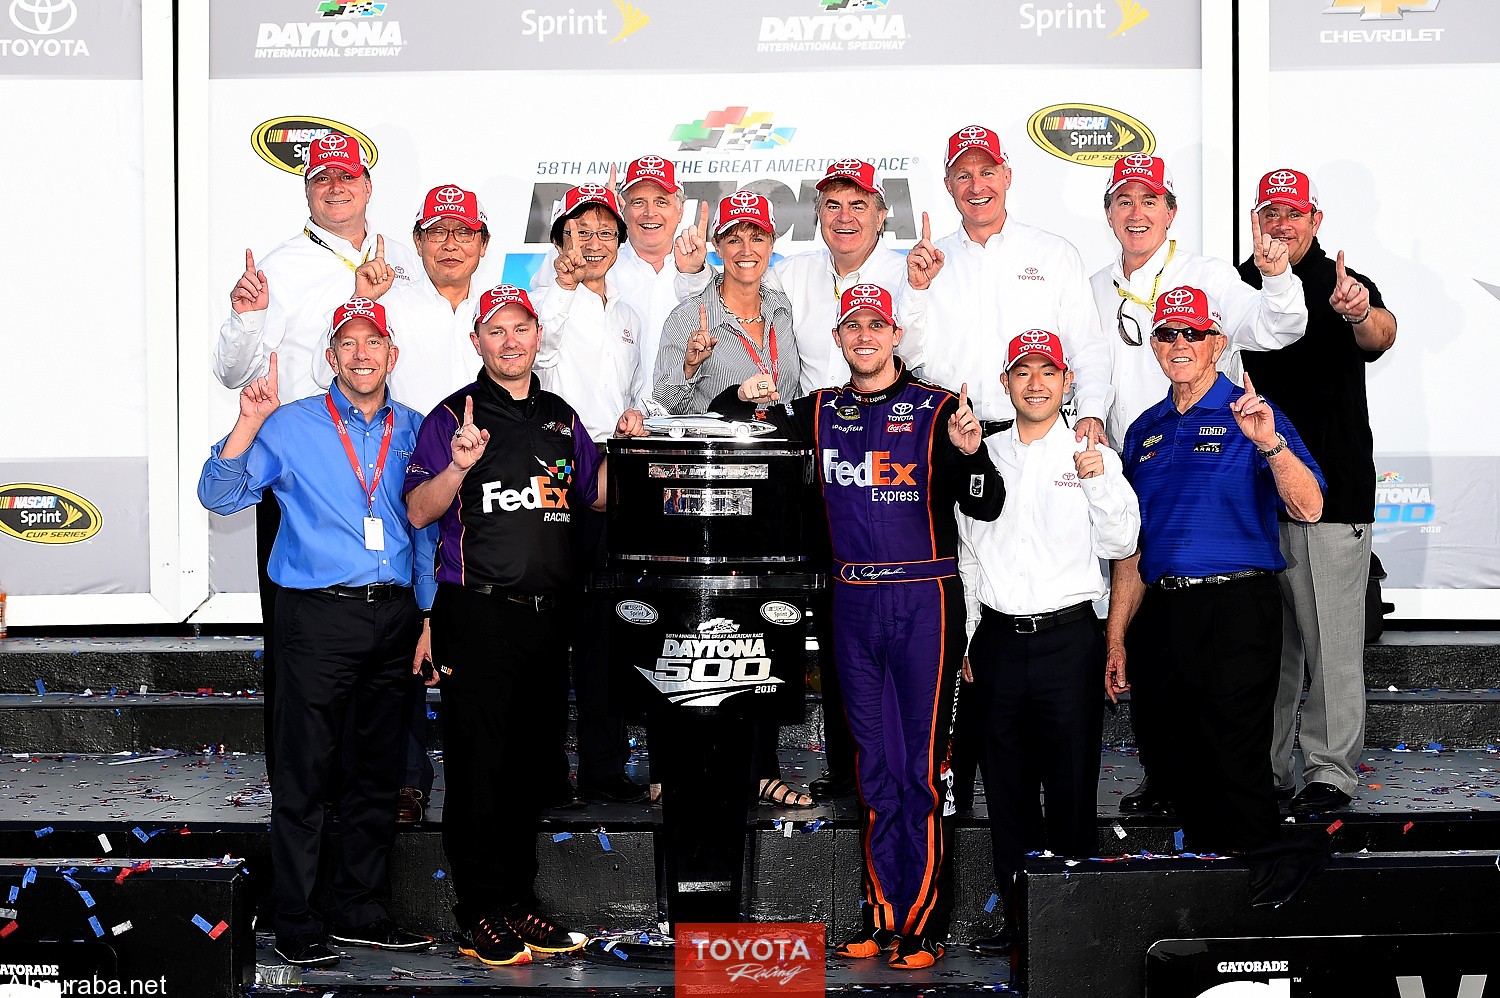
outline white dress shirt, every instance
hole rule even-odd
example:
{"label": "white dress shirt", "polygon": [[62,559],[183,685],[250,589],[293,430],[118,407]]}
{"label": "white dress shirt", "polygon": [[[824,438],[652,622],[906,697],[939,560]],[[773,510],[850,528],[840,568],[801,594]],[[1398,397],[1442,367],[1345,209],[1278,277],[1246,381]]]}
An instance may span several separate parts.
{"label": "white dress shirt", "polygon": [[1120,457],[1108,448],[1101,449],[1105,473],[1089,479],[1078,479],[1072,455],[1083,448],[1072,430],[1060,417],[1042,438],[1028,445],[1021,443],[1015,426],[984,441],[1006,487],[1004,508],[998,520],[983,523],[958,514],[958,565],[965,592],[967,633],[971,638],[981,617],[981,604],[1003,613],[1020,616],[1056,611],[1085,601],[1094,602],[1108,594],[1108,561],[1130,556],[1136,549],[1141,524],[1137,497],[1123,475]]}
{"label": "white dress shirt", "polygon": [[[1112,359],[1114,393],[1106,428],[1110,441],[1120,447],[1127,429],[1141,413],[1164,398],[1170,385],[1149,344],[1153,308],[1121,298],[1117,285],[1144,301],[1151,301],[1154,285],[1159,294],[1184,285],[1205,291],[1211,308],[1222,314],[1222,328],[1231,343],[1217,366],[1239,385],[1238,351],[1242,349],[1265,351],[1278,349],[1298,340],[1306,330],[1307,311],[1300,279],[1289,268],[1280,276],[1264,278],[1261,291],[1244,284],[1233,264],[1176,249],[1173,253],[1168,240],[1128,279],[1124,278],[1121,258],[1095,273],[1090,280]],[[1134,317],[1141,333],[1142,346],[1129,345],[1119,336],[1116,317],[1123,299],[1125,317]],[[1126,318],[1124,327],[1133,340],[1137,326]]]}
{"label": "white dress shirt", "polygon": [[641,323],[637,312],[623,299],[613,268],[606,274],[604,299],[581,283],[571,290],[554,283],[541,292],[537,307],[543,340],[533,365],[543,389],[558,395],[571,404],[596,444],[612,436],[620,416],[628,407],[642,408],[646,394],[645,373],[641,365],[638,339]]}
{"label": "white dress shirt", "polygon": [[[301,231],[256,260],[257,268],[265,273],[270,299],[267,309],[242,313],[232,311],[219,330],[212,361],[215,377],[228,388],[238,389],[268,372],[270,352],[278,352],[279,397],[289,401],[325,391],[334,376],[325,356],[333,311],[353,295],[355,280],[352,267],[374,257],[377,234],[370,231],[360,247],[308,221],[305,226],[327,245],[322,247]],[[398,239],[386,240],[386,260],[397,271],[396,286],[411,282],[423,271],[413,249]]]}
{"label": "white dress shirt", "polygon": [[475,302],[484,289],[471,280],[468,296],[455,308],[432,283],[424,269],[418,269],[419,280],[394,286],[379,299],[386,310],[394,345],[399,348],[398,362],[388,378],[392,397],[426,415],[456,390],[473,381],[482,364],[471,339]]}
{"label": "white dress shirt", "polygon": [[[836,322],[840,295],[855,284],[870,283],[883,287],[898,299],[906,282],[906,263],[904,255],[878,244],[859,268],[844,276],[837,275],[830,251],[825,247],[785,257],[771,268],[765,283],[783,290],[791,302],[801,369],[798,395],[805,395],[819,388],[843,386],[850,378],[850,369],[831,333]],[[904,341],[896,352],[909,362]],[[897,323],[905,325],[898,311]]]}
{"label": "white dress shirt", "polygon": [[[707,266],[697,274],[680,275],[672,253],[668,252],[660,272],[638,255],[628,241],[619,248],[617,259],[609,274],[618,284],[620,297],[634,310],[641,321],[639,340],[641,365],[648,378],[655,367],[655,360],[666,318],[681,300],[701,292],[712,279],[712,271]],[[532,281],[532,292],[541,297],[555,282],[555,247],[546,256]]]}
{"label": "white dress shirt", "polygon": [[1068,364],[1075,374],[1074,400],[1079,417],[1104,418],[1109,403],[1110,357],[1078,251],[1067,239],[1009,218],[1001,230],[980,246],[961,228],[936,242],[946,260],[929,288],[920,292],[905,285],[897,310],[905,329],[906,356],[924,378],[956,391],[967,382],[971,407],[981,421],[1013,418],[1015,410],[999,381],[1011,339],[1032,327],[1054,332],[1061,338]]}

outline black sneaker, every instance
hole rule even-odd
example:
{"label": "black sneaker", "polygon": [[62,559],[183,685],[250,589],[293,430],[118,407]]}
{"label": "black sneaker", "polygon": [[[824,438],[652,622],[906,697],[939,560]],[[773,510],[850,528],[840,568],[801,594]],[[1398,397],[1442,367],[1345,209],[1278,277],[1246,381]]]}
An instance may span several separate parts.
{"label": "black sneaker", "polygon": [[341,944],[396,951],[418,951],[431,948],[436,941],[431,937],[412,933],[398,926],[388,917],[381,917],[361,927],[346,930],[337,928],[329,935],[332,940]]}
{"label": "black sneaker", "polygon": [[494,916],[481,920],[468,930],[459,930],[454,934],[459,954],[473,957],[488,965],[501,966],[530,963],[531,959],[530,951],[522,943],[501,918]]}
{"label": "black sneaker", "polygon": [[341,958],[339,954],[331,949],[321,938],[314,936],[303,936],[284,941],[278,940],[274,952],[286,963],[298,966],[319,967],[331,966],[337,964]]}
{"label": "black sneaker", "polygon": [[900,969],[924,969],[932,966],[945,955],[946,948],[944,943],[934,941],[921,934],[909,934],[903,936],[888,961],[889,966]]}
{"label": "black sneaker", "polygon": [[549,919],[536,910],[518,906],[506,913],[505,922],[514,934],[532,951],[547,954],[572,952],[582,948],[589,939],[585,934],[571,931]]}

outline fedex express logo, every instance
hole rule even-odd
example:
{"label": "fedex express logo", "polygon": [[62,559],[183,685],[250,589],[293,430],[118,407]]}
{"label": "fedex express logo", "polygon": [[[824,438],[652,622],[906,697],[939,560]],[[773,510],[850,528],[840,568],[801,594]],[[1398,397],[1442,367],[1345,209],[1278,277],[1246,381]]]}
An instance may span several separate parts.
{"label": "fedex express logo", "polygon": [[[823,480],[829,485],[869,487],[871,502],[922,502],[922,493],[916,480],[916,463],[892,462],[890,451],[866,451],[862,460],[857,464],[841,459],[837,451],[828,448],[822,452],[822,466]],[[911,426],[907,423],[894,425]],[[910,486],[903,489],[896,486]]]}

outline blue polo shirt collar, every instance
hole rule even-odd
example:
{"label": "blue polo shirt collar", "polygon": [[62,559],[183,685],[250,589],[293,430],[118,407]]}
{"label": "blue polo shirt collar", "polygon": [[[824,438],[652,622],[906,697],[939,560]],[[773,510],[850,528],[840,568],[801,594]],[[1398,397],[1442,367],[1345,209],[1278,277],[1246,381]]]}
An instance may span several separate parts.
{"label": "blue polo shirt collar", "polygon": [[352,404],[343,393],[335,376],[329,388],[329,392],[337,409],[344,414],[347,420],[356,420],[363,425],[373,425],[384,420],[391,407],[391,401],[389,389],[387,387],[382,405],[376,412],[373,420],[366,420],[363,412]]}

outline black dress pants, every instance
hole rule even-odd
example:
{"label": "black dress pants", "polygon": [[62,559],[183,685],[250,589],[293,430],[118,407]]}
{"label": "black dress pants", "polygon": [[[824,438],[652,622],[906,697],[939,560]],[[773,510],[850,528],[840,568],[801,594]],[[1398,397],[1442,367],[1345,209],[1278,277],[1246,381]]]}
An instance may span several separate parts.
{"label": "black dress pants", "polygon": [[[331,789],[337,786],[339,861],[332,875],[333,923],[338,928],[356,928],[385,915],[388,893],[387,856],[395,835],[395,798],[400,782],[405,698],[411,660],[421,621],[410,589],[396,598],[372,602],[315,591],[282,588],[279,592],[275,619],[278,678],[274,729],[278,763],[272,775],[271,851],[274,881],[275,928],[280,941],[324,933],[324,917],[311,907],[318,875],[325,804]],[[359,751],[338,753],[346,738]]]}
{"label": "black dress pants", "polygon": [[263,731],[267,778],[271,777],[275,756],[274,727],[276,678],[275,673],[275,608],[280,587],[270,579],[267,569],[270,555],[281,521],[281,507],[272,493],[267,491],[255,508],[258,592],[263,624],[262,628],[263,644],[262,659]]}
{"label": "black dress pants", "polygon": [[556,698],[567,695],[556,677],[566,672],[567,625],[561,607],[538,610],[533,602],[519,603],[502,594],[483,594],[474,589],[442,582],[432,610],[434,663],[449,670],[442,679],[446,788],[442,842],[453,872],[456,920],[462,928],[511,905],[535,905],[536,836],[544,789],[538,775],[555,766],[557,747],[555,737]]}
{"label": "black dress pants", "polygon": [[[609,633],[613,602],[586,588],[592,573],[605,567],[606,514],[582,507],[573,511],[575,598],[580,601],[570,637],[572,679],[577,711],[578,778],[582,784],[625,773],[630,751],[624,714],[611,708],[609,690]],[[566,776],[566,706],[564,702],[559,748],[563,754],[562,771]]]}

